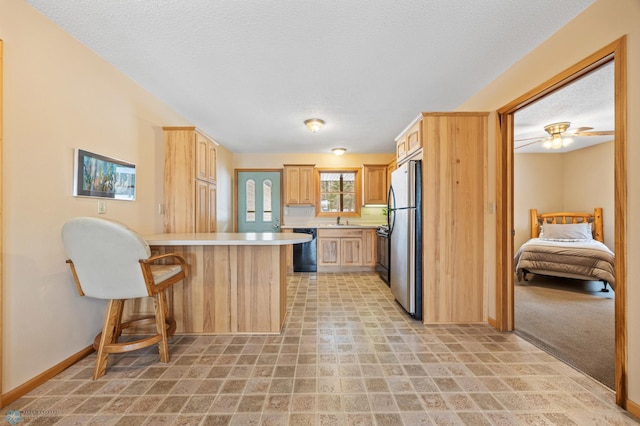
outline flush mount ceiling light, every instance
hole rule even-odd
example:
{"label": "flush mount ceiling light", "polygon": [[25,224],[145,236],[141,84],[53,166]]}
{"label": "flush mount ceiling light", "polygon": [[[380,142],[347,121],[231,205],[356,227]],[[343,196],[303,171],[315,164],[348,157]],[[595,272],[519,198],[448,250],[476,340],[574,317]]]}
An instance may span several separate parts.
{"label": "flush mount ceiling light", "polygon": [[304,121],[304,123],[309,130],[314,133],[318,131],[325,123],[322,119],[315,118],[311,118]]}
{"label": "flush mount ceiling light", "polygon": [[570,138],[564,137],[562,135],[570,126],[570,122],[558,122],[545,126],[544,128],[551,136],[551,138],[546,140],[543,144],[543,147],[547,149],[558,149],[564,146],[567,146],[574,141]]}
{"label": "flush mount ceiling light", "polygon": [[343,155],[346,151],[346,148],[333,148],[332,151],[335,155],[339,156]]}

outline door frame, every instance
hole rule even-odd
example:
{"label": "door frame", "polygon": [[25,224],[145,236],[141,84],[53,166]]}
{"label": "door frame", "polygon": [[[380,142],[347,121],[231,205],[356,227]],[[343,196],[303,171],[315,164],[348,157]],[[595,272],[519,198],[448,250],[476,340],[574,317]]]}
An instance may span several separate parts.
{"label": "door frame", "polygon": [[280,224],[281,230],[284,220],[284,212],[282,199],[283,197],[283,169],[267,168],[269,169],[245,168],[236,169],[234,171],[234,179],[233,184],[234,188],[233,193],[232,207],[233,213],[233,232],[238,232],[238,222],[237,218],[238,210],[238,172],[277,172],[279,175],[281,194],[279,206],[280,210]]}
{"label": "door frame", "polygon": [[514,220],[513,206],[514,176],[513,158],[514,145],[513,136],[514,116],[516,111],[567,85],[607,62],[614,61],[615,108],[614,171],[614,239],[614,250],[616,257],[614,269],[615,280],[615,379],[616,403],[626,409],[627,401],[627,380],[626,365],[627,356],[626,291],[627,287],[626,264],[627,173],[626,169],[627,135],[626,131],[627,109],[627,78],[626,37],[625,35],[504,106],[497,111],[496,152],[496,311],[495,327],[501,331],[512,331],[514,327],[514,245],[513,240]]}

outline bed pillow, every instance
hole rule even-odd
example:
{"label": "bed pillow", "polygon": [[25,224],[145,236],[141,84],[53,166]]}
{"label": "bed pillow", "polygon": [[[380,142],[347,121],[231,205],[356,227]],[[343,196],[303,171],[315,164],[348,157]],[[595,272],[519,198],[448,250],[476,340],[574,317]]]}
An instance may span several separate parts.
{"label": "bed pillow", "polygon": [[539,238],[546,240],[563,241],[583,241],[592,239],[591,225],[588,223],[564,224],[550,224],[546,223],[542,225]]}

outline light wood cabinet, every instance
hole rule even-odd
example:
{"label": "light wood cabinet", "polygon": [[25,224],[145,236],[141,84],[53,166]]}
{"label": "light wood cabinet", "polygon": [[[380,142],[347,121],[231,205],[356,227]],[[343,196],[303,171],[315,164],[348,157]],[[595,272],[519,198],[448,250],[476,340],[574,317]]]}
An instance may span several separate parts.
{"label": "light wood cabinet", "polygon": [[217,192],[216,175],[216,143],[201,133],[194,127],[164,127],[165,145],[164,186],[164,232],[216,232],[216,196]]}
{"label": "light wood cabinet", "polygon": [[387,191],[388,187],[387,178],[387,165],[367,165],[363,165],[364,175],[364,191],[363,201],[364,205],[380,204],[385,205],[387,204]]}
{"label": "light wood cabinet", "polygon": [[[341,266],[341,239],[333,237],[321,237],[318,238],[318,257],[317,262],[318,266]],[[322,231],[318,234],[322,235]]]}
{"label": "light wood cabinet", "polygon": [[424,208],[423,251],[423,322],[428,323],[472,323],[485,321],[483,284],[484,270],[484,208],[486,204],[486,180],[485,171],[487,159],[487,113],[422,113],[423,161],[423,204]]}
{"label": "light wood cabinet", "polygon": [[284,199],[286,205],[315,205],[315,180],[314,169],[315,165],[284,165],[284,173],[285,177],[284,184]]}
{"label": "light wood cabinet", "polygon": [[397,165],[399,165],[410,159],[420,159],[423,145],[422,124],[422,115],[420,115],[409,124],[396,139],[396,159]]}
{"label": "light wood cabinet", "polygon": [[339,229],[318,229],[318,256],[317,263],[319,272],[366,271],[371,270],[375,267],[376,255],[376,250],[375,229],[368,229],[343,228]]}

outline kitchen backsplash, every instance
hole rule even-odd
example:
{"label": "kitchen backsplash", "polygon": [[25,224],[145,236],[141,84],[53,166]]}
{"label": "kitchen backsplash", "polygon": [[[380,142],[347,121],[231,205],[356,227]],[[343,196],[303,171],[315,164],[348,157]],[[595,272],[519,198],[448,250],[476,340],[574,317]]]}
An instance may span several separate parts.
{"label": "kitchen backsplash", "polygon": [[[319,224],[330,223],[335,223],[336,219],[324,217],[319,218],[315,217],[315,207],[311,206],[288,206],[284,208],[284,215],[283,224],[288,226],[295,225]],[[361,217],[342,217],[342,223],[348,222],[355,224],[374,224],[374,225],[386,223],[386,217],[384,214],[384,207],[361,207]]]}

